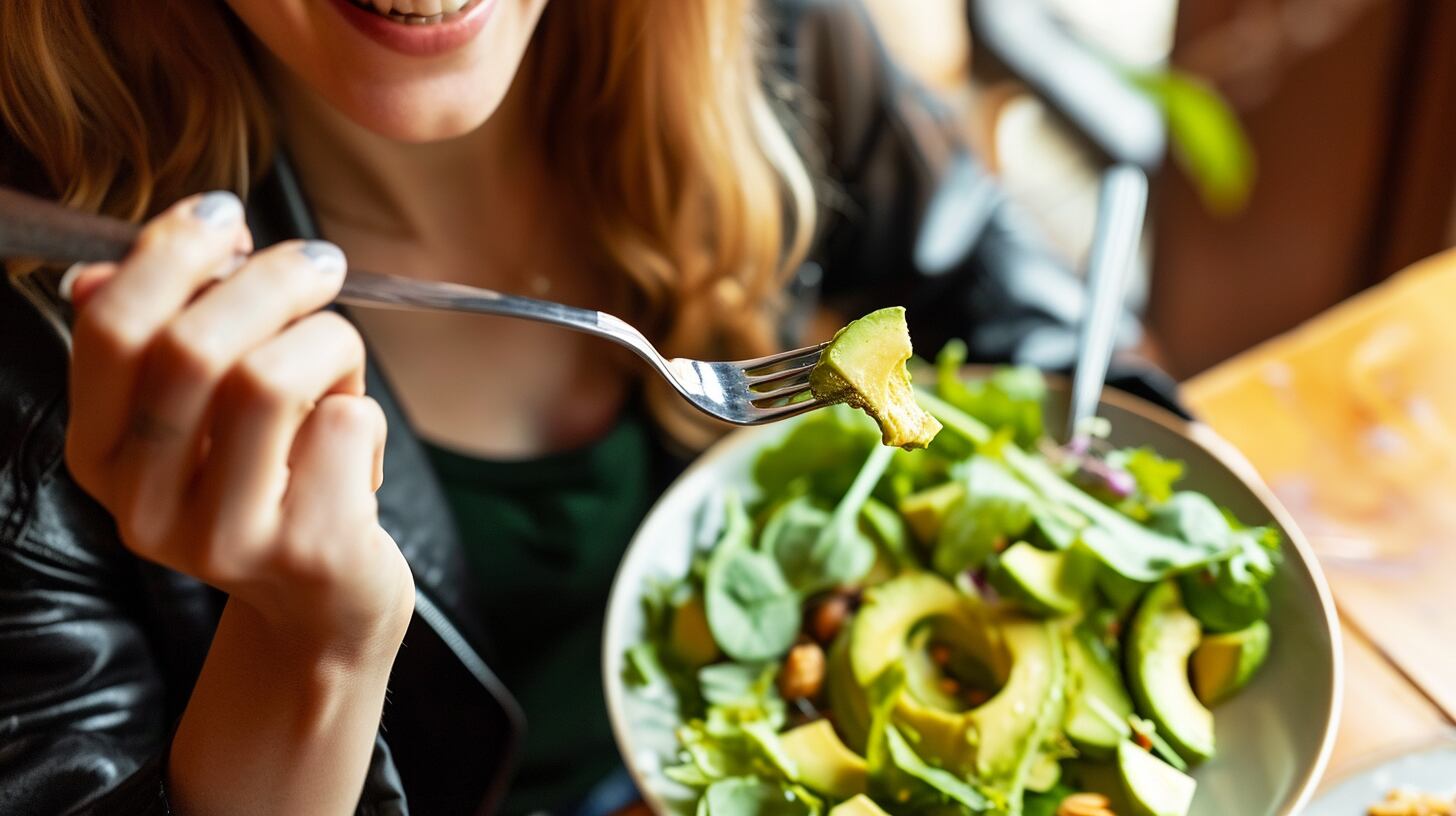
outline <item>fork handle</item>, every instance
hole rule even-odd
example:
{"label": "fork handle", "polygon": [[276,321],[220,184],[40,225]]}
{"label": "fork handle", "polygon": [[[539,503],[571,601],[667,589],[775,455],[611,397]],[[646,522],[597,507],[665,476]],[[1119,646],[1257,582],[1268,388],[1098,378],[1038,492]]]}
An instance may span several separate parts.
{"label": "fork handle", "polygon": [[[117,261],[124,257],[136,241],[141,227],[119,219],[88,213],[0,185],[0,258],[26,258],[67,265],[79,262]],[[622,336],[622,330],[598,312],[454,283],[418,280],[350,269],[336,301],[342,304],[461,311],[498,315],[551,323],[638,346]]]}
{"label": "fork handle", "polygon": [[122,220],[80,211],[0,185],[0,258],[26,258],[68,265],[77,262],[119,261],[135,242],[140,230],[138,226]]}

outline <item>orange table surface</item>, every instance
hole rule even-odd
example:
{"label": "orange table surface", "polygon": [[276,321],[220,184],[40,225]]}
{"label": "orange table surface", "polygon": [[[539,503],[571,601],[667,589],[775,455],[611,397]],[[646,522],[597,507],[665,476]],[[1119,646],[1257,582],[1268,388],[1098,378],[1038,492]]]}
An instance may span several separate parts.
{"label": "orange table surface", "polygon": [[1439,735],[1456,721],[1456,598],[1456,326],[1456,255],[1456,250],[1427,260],[1293,330],[1186,382],[1181,393],[1198,417],[1242,451],[1298,521],[1319,554],[1345,624],[1347,682],[1340,734],[1330,769],[1332,779],[1366,755]]}

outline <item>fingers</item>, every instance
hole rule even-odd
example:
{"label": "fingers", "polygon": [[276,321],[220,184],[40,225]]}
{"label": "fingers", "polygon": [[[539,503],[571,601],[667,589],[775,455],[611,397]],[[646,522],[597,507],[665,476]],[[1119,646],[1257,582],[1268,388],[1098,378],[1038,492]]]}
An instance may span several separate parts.
{"label": "fingers", "polygon": [[[85,307],[79,311],[73,330],[73,344],[71,426],[68,433],[68,457],[77,475],[91,489],[99,487],[101,465],[127,427],[141,354],[153,337],[192,297],[196,291],[231,268],[236,258],[250,247],[251,239],[244,224],[242,204],[233,194],[220,192],[185,199],[147,224],[129,255],[102,286],[93,280],[83,287]],[[81,276],[86,279],[105,274],[104,266]]]}
{"label": "fingers", "polygon": [[160,524],[171,520],[178,502],[193,478],[204,440],[208,407],[221,380],[240,360],[298,319],[325,306],[337,294],[345,268],[343,254],[334,246],[318,242],[290,242],[260,252],[228,279],[207,290],[158,334],[145,355],[131,422],[118,445],[110,467],[128,474],[129,498],[122,500],[143,509]]}
{"label": "fingers", "polygon": [[258,525],[275,526],[289,476],[289,454],[300,429],[319,401],[330,393],[362,394],[365,353],[362,340],[351,324],[333,312],[322,312],[309,316],[247,354],[222,383],[212,406],[211,443],[196,489],[197,501],[189,503],[222,528],[241,530]]}
{"label": "fingers", "polygon": [[[335,547],[341,541],[366,542],[365,532],[375,525],[377,508],[373,497],[378,463],[382,460],[387,424],[380,406],[371,398],[333,394],[322,399],[301,428],[290,452],[290,480],[284,500],[281,522],[284,537],[296,561],[293,567],[315,574],[330,574],[334,559],[351,555]],[[357,535],[340,535],[341,529],[357,529]]]}

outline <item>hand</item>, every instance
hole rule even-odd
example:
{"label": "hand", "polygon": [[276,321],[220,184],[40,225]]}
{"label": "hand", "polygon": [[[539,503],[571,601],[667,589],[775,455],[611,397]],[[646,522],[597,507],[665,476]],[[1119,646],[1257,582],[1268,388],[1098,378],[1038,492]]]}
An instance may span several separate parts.
{"label": "hand", "polygon": [[138,555],[212,584],[248,606],[270,634],[316,655],[337,654],[350,661],[372,654],[391,661],[413,610],[413,584],[402,554],[378,523],[374,492],[380,484],[386,423],[378,404],[363,395],[364,346],[355,329],[338,314],[319,310],[337,296],[346,266],[340,250],[324,242],[288,242],[254,254],[239,199],[227,192],[185,199],[147,224],[125,261],[84,267],[74,278],[72,298],[76,308],[66,460],[76,480],[114,515],[124,544]]}

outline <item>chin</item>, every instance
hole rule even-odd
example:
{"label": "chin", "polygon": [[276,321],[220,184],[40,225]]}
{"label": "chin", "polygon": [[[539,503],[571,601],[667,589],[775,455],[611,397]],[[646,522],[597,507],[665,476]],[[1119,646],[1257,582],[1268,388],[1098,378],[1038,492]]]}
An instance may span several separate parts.
{"label": "chin", "polygon": [[497,111],[508,89],[511,76],[501,81],[490,81],[495,78],[450,77],[392,83],[387,85],[371,82],[352,83],[332,100],[342,113],[359,126],[391,140],[415,144],[442,141],[463,136],[477,129]]}
{"label": "chin", "polygon": [[[547,0],[227,0],[232,9],[274,59],[348,119],[370,131],[394,140],[415,143],[437,141],[463,136],[481,126],[498,109],[516,75]],[[428,12],[424,15],[398,13],[398,9]]]}

